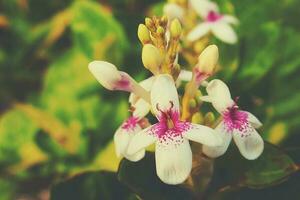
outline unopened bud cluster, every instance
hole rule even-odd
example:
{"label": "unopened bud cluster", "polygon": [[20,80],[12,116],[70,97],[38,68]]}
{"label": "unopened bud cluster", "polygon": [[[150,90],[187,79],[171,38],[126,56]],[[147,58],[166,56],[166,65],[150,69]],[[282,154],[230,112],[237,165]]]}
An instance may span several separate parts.
{"label": "unopened bud cluster", "polygon": [[179,41],[182,31],[181,25],[178,19],[174,19],[170,22],[167,17],[163,16],[162,18],[154,17],[145,19],[145,24],[140,24],[138,28],[138,37],[141,42],[143,46],[142,53],[142,61],[145,67],[155,75],[165,73],[169,74],[176,80],[180,72],[180,67],[177,62],[177,56],[179,48]]}

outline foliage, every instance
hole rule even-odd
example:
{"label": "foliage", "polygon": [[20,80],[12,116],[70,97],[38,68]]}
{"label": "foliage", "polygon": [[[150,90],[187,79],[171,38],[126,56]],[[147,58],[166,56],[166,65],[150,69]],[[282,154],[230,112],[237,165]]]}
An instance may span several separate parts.
{"label": "foliage", "polygon": [[300,128],[299,83],[300,60],[298,54],[300,47],[299,17],[298,9],[300,5],[298,0],[290,0],[279,3],[271,0],[253,1],[219,0],[222,9],[236,14],[240,20],[238,33],[240,40],[237,46],[228,46],[220,44],[221,65],[224,70],[218,75],[225,78],[234,92],[234,96],[241,96],[240,103],[245,110],[252,110],[264,123],[263,136],[266,141],[279,145],[281,149],[267,143],[265,153],[256,161],[247,161],[237,156],[235,147],[230,147],[230,152],[215,161],[214,171],[205,191],[199,191],[199,183],[195,184],[195,188],[188,188],[184,185],[176,186],[168,186],[161,183],[155,174],[154,157],[150,152],[139,164],[122,160],[118,169],[119,160],[115,156],[112,140],[113,133],[126,116],[127,106],[127,97],[120,95],[116,98],[99,86],[87,69],[88,62],[95,59],[104,59],[128,69],[139,79],[147,75],[141,72],[140,48],[136,35],[137,27],[147,13],[161,14],[163,1],[118,1],[114,0],[108,1],[53,0],[49,1],[27,0],[18,1],[2,0],[0,4],[0,188],[0,199],[14,199],[27,195],[35,197],[42,191],[48,190],[52,184],[51,199],[136,199],[140,197],[144,199],[193,199],[196,195],[213,199],[251,199],[260,197],[263,193],[268,194],[265,199],[281,199],[291,192],[290,197],[299,197],[299,148],[299,133]]}

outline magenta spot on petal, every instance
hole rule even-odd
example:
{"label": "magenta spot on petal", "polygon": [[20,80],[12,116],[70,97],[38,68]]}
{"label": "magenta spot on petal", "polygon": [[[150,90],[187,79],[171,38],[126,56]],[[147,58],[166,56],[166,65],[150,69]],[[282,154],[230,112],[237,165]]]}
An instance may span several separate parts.
{"label": "magenta spot on petal", "polygon": [[199,67],[195,67],[194,69],[195,79],[196,83],[199,84],[203,81],[207,79],[210,75],[210,74],[203,72],[202,72],[197,68]]}
{"label": "magenta spot on petal", "polygon": [[185,131],[189,130],[192,126],[190,122],[186,122],[180,121],[180,115],[178,110],[173,109],[172,105],[171,108],[166,111],[158,111],[160,112],[158,116],[158,118],[159,122],[152,127],[150,131],[153,134],[158,138],[160,142],[162,142],[166,144],[166,142],[171,142],[176,145],[177,143],[179,144],[183,142],[183,138],[182,135]]}
{"label": "magenta spot on petal", "polygon": [[128,133],[130,130],[134,130],[137,126],[139,121],[139,118],[132,116],[130,117],[123,123],[121,128],[126,130]]}
{"label": "magenta spot on petal", "polygon": [[245,112],[239,110],[237,105],[233,105],[232,107],[227,108],[227,109],[223,114],[223,119],[226,131],[228,132],[232,132],[235,130],[236,130],[240,133],[242,137],[247,137],[249,132],[250,131],[248,130],[253,128],[250,124],[248,120],[248,114]]}
{"label": "magenta spot on petal", "polygon": [[215,22],[222,18],[223,16],[222,15],[218,13],[213,11],[209,11],[208,16],[207,14],[206,21],[209,22]]}
{"label": "magenta spot on petal", "polygon": [[115,89],[119,90],[128,91],[130,92],[131,90],[131,86],[130,81],[127,75],[126,77],[126,74],[121,74],[121,78],[120,80],[116,82],[115,87]]}

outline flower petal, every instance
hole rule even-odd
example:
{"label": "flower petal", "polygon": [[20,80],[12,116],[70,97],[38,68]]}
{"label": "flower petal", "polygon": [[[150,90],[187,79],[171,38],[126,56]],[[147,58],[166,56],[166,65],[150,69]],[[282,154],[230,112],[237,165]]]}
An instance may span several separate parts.
{"label": "flower petal", "polygon": [[156,162],[156,169],[158,177],[165,183],[170,184],[179,184],[185,181],[189,175],[191,171],[192,165],[192,154],[190,146],[188,140],[181,138],[182,142],[176,145],[171,143],[167,143],[169,145],[161,144],[161,141],[157,141],[156,144],[155,154]]}
{"label": "flower petal", "polygon": [[208,102],[212,103],[210,102],[212,102],[212,98],[210,96],[206,95],[207,96],[202,96],[200,97],[201,101]]}
{"label": "flower petal", "polygon": [[[133,112],[133,116],[137,117],[142,118],[147,115],[151,108],[151,105],[147,102],[144,99],[140,98],[133,93],[131,93],[129,97],[129,101],[134,108],[135,108]],[[139,85],[145,89],[146,91],[150,91],[152,87],[154,79],[155,79],[154,76],[152,76],[140,82]]]}
{"label": "flower petal", "polygon": [[140,151],[153,143],[157,140],[156,138],[151,131],[151,130],[153,126],[150,126],[135,134],[132,138],[130,142],[127,150],[127,154],[130,155],[134,154]]}
{"label": "flower petal", "polygon": [[211,26],[210,23],[203,22],[198,25],[188,33],[187,38],[187,40],[191,41],[195,41],[207,34],[211,30]]}
{"label": "flower petal", "polygon": [[222,142],[221,138],[217,133],[217,132],[209,127],[201,125],[195,124],[191,124],[191,128],[189,129],[184,133],[183,132],[183,137],[187,138],[188,139],[205,145],[212,146],[218,146],[222,144]]}
{"label": "flower petal", "polygon": [[145,154],[145,150],[144,149],[134,154],[130,155],[127,154],[127,149],[130,142],[133,136],[138,132],[142,130],[140,126],[138,125],[134,126],[136,127],[124,128],[125,121],[118,129],[115,134],[114,136],[115,150],[118,157],[122,157],[122,156],[128,159],[129,160],[134,161],[134,162],[139,160],[143,158]]}
{"label": "flower petal", "polygon": [[218,12],[218,5],[215,3],[211,1],[207,0],[190,0],[191,7],[195,10],[197,14],[203,18],[205,18],[210,11]]}
{"label": "flower petal", "polygon": [[167,111],[168,110],[172,107],[172,109],[179,111],[179,102],[177,90],[173,79],[170,75],[164,74],[162,74],[157,76],[154,82],[152,87],[150,97],[151,95],[151,103],[152,109],[156,115],[159,113],[159,110]]}
{"label": "flower petal", "polygon": [[252,113],[245,111],[241,111],[247,113],[248,117],[248,120],[254,128],[259,128],[263,125],[262,124]]}
{"label": "flower petal", "polygon": [[133,162],[136,162],[142,159],[145,155],[145,149],[143,149],[141,150],[136,153],[131,155],[127,154],[124,155],[125,158]]}
{"label": "flower petal", "polygon": [[163,9],[163,13],[167,16],[170,21],[172,21],[174,19],[178,18],[179,20],[183,20],[184,10],[178,5],[174,3],[169,3],[165,4],[165,5]]}
{"label": "flower petal", "polygon": [[240,152],[245,158],[249,160],[253,160],[259,157],[263,151],[264,147],[264,141],[254,128],[250,127],[247,130],[247,132],[243,132],[235,131],[234,132],[233,138]]}
{"label": "flower petal", "polygon": [[143,99],[141,98],[134,104],[133,105],[134,109],[133,114],[133,116],[140,118],[140,119],[146,116],[149,112],[151,108],[151,105]]}
{"label": "flower petal", "polygon": [[230,15],[223,15],[222,19],[220,19],[229,24],[231,24],[235,25],[239,24],[239,20],[235,17]]}
{"label": "flower petal", "polygon": [[115,151],[116,151],[117,156],[120,157],[124,155],[125,152],[126,154],[127,149],[130,139],[130,134],[124,129],[120,127],[116,132],[114,136]]}
{"label": "flower petal", "polygon": [[104,61],[94,61],[90,63],[89,63],[88,67],[90,71],[98,81],[102,85],[106,88],[110,90],[114,90],[115,88],[115,83],[122,79],[120,73],[115,66],[115,65],[112,64]]}
{"label": "flower petal", "polygon": [[222,139],[222,145],[215,147],[205,145],[204,144],[202,149],[203,153],[209,157],[214,158],[218,157],[224,154],[228,148],[229,145],[232,139],[232,133],[230,133],[226,132],[224,125],[225,124],[221,122],[215,129],[217,133]]}
{"label": "flower petal", "polygon": [[230,92],[228,86],[222,81],[218,79],[213,79],[215,80],[210,81],[207,86],[206,89],[207,92],[209,97],[208,99],[202,98],[202,100],[210,100],[215,109],[220,113],[224,112],[226,109],[234,104],[234,101],[232,100]]}
{"label": "flower petal", "polygon": [[211,28],[213,33],[216,37],[224,42],[231,44],[233,44],[237,42],[237,36],[235,32],[232,27],[228,24],[221,21],[213,24]]}

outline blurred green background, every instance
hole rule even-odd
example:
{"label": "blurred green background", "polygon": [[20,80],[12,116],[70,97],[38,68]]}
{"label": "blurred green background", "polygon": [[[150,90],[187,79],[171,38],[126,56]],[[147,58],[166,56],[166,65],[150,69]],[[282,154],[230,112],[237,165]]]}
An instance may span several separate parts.
{"label": "blurred green background", "polygon": [[[108,91],[101,87],[86,68],[91,60],[108,60],[140,81],[150,75],[143,67],[141,60],[141,47],[136,34],[138,24],[144,22],[144,17],[154,14],[161,15],[164,1],[156,0],[44,0],[0,0],[0,200],[13,199],[49,199],[49,186],[64,178],[85,171],[96,171],[101,169],[115,171],[118,165],[118,159],[114,156],[112,138],[116,129],[127,116],[128,105],[127,100],[128,94]],[[237,31],[239,38],[238,45],[231,46],[214,41],[220,47],[220,62],[224,69],[218,76],[226,80],[229,84],[234,96],[240,96],[240,107],[253,113],[264,123],[262,134],[264,139],[287,150],[300,148],[300,78],[300,25],[299,0],[285,0],[281,1],[267,0],[256,1],[250,0],[216,0],[222,10],[236,15],[240,21]],[[105,196],[101,199],[118,199],[120,198]]]}

